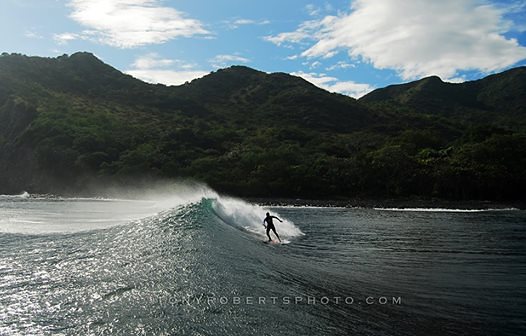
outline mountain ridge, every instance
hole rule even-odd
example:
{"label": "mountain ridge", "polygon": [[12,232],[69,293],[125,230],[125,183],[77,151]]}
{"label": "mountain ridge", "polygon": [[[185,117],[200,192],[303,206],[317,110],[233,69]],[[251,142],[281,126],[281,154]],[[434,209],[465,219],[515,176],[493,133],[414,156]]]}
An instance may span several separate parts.
{"label": "mountain ridge", "polygon": [[[490,75],[481,79],[459,83],[448,83],[435,76],[408,83],[392,85],[382,89],[378,89],[362,97],[359,101],[369,104],[376,104],[388,102],[394,104],[405,105],[414,110],[422,109],[421,104],[428,108],[427,112],[434,113],[449,113],[457,111],[462,108],[467,109],[490,111],[497,109],[501,112],[512,113],[526,113],[526,100],[523,94],[526,90],[526,67],[517,67],[498,74]],[[439,107],[432,104],[436,101],[440,102]]]}
{"label": "mountain ridge", "polygon": [[219,190],[241,196],[268,197],[348,198],[357,197],[437,197],[447,199],[521,199],[526,182],[521,170],[526,163],[526,120],[523,102],[526,93],[524,68],[517,68],[473,82],[458,84],[443,83],[437,76],[376,90],[358,100],[339,94],[327,92],[300,78],[283,73],[266,73],[243,66],[235,66],[217,71],[179,86],[169,86],[145,83],[121,72],[87,52],[53,58],[45,58],[3,54],[0,60],[0,192],[39,192],[76,193],[101,184],[126,184],[145,179],[188,178],[204,181]]}

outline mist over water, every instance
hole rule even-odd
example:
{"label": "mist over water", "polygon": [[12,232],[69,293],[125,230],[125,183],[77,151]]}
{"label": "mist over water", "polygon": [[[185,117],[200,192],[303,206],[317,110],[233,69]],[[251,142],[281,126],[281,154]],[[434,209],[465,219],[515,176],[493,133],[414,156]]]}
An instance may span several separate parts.
{"label": "mist over water", "polygon": [[[526,309],[526,212],[517,210],[474,212],[425,209],[366,209],[287,207],[268,208],[220,195],[203,185],[185,185],[177,187],[120,193],[104,198],[64,198],[30,195],[0,196],[0,335],[27,335],[38,334],[61,335],[248,335],[518,335],[526,332],[523,316]],[[267,210],[285,222],[276,224],[277,231],[289,244],[269,245],[261,243],[266,238],[262,221]]]}

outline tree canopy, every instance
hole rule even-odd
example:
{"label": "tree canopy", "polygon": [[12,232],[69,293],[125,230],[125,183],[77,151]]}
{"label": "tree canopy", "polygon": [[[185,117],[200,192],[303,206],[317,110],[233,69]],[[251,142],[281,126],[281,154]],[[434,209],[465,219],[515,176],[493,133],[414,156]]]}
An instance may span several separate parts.
{"label": "tree canopy", "polygon": [[458,84],[445,83],[435,77],[377,90],[359,100],[322,90],[300,78],[281,73],[269,74],[239,66],[223,69],[181,86],[169,86],[147,84],[120,72],[87,52],[54,58],[29,57],[17,54],[2,54],[0,60],[0,192],[69,192],[81,189],[97,180],[128,181],[135,178],[194,178],[205,182],[218,190],[242,196],[331,198],[342,197],[396,197],[415,196],[451,199],[485,199],[492,200],[523,199],[526,183],[526,92],[526,68],[518,68],[477,81]]}

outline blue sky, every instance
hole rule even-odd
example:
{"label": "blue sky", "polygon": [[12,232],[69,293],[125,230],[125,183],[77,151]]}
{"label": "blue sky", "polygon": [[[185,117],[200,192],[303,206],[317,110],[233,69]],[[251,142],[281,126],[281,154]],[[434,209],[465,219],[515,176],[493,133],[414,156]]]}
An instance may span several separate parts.
{"label": "blue sky", "polygon": [[285,72],[300,76],[327,90],[358,97],[376,88],[435,75],[452,82],[477,79],[515,66],[526,65],[526,0],[403,0],[329,0],[325,1],[279,0],[251,1],[239,0],[1,0],[0,5],[0,51],[52,57],[82,51],[92,52],[108,64],[145,81],[177,85],[201,76],[217,69],[235,64],[245,65],[267,72]]}

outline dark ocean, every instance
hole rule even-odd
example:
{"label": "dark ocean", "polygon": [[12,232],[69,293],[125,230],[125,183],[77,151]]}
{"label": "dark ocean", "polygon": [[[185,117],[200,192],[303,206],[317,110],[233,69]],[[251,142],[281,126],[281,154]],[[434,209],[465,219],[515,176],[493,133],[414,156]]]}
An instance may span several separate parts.
{"label": "dark ocean", "polygon": [[[108,199],[74,199],[25,195],[0,197],[0,335],[441,335],[526,335],[526,211],[510,209],[476,211],[457,209],[395,209],[296,207],[266,207],[220,196],[207,188],[144,200]],[[266,244],[262,221],[267,210],[285,221],[275,224],[284,244]]]}

